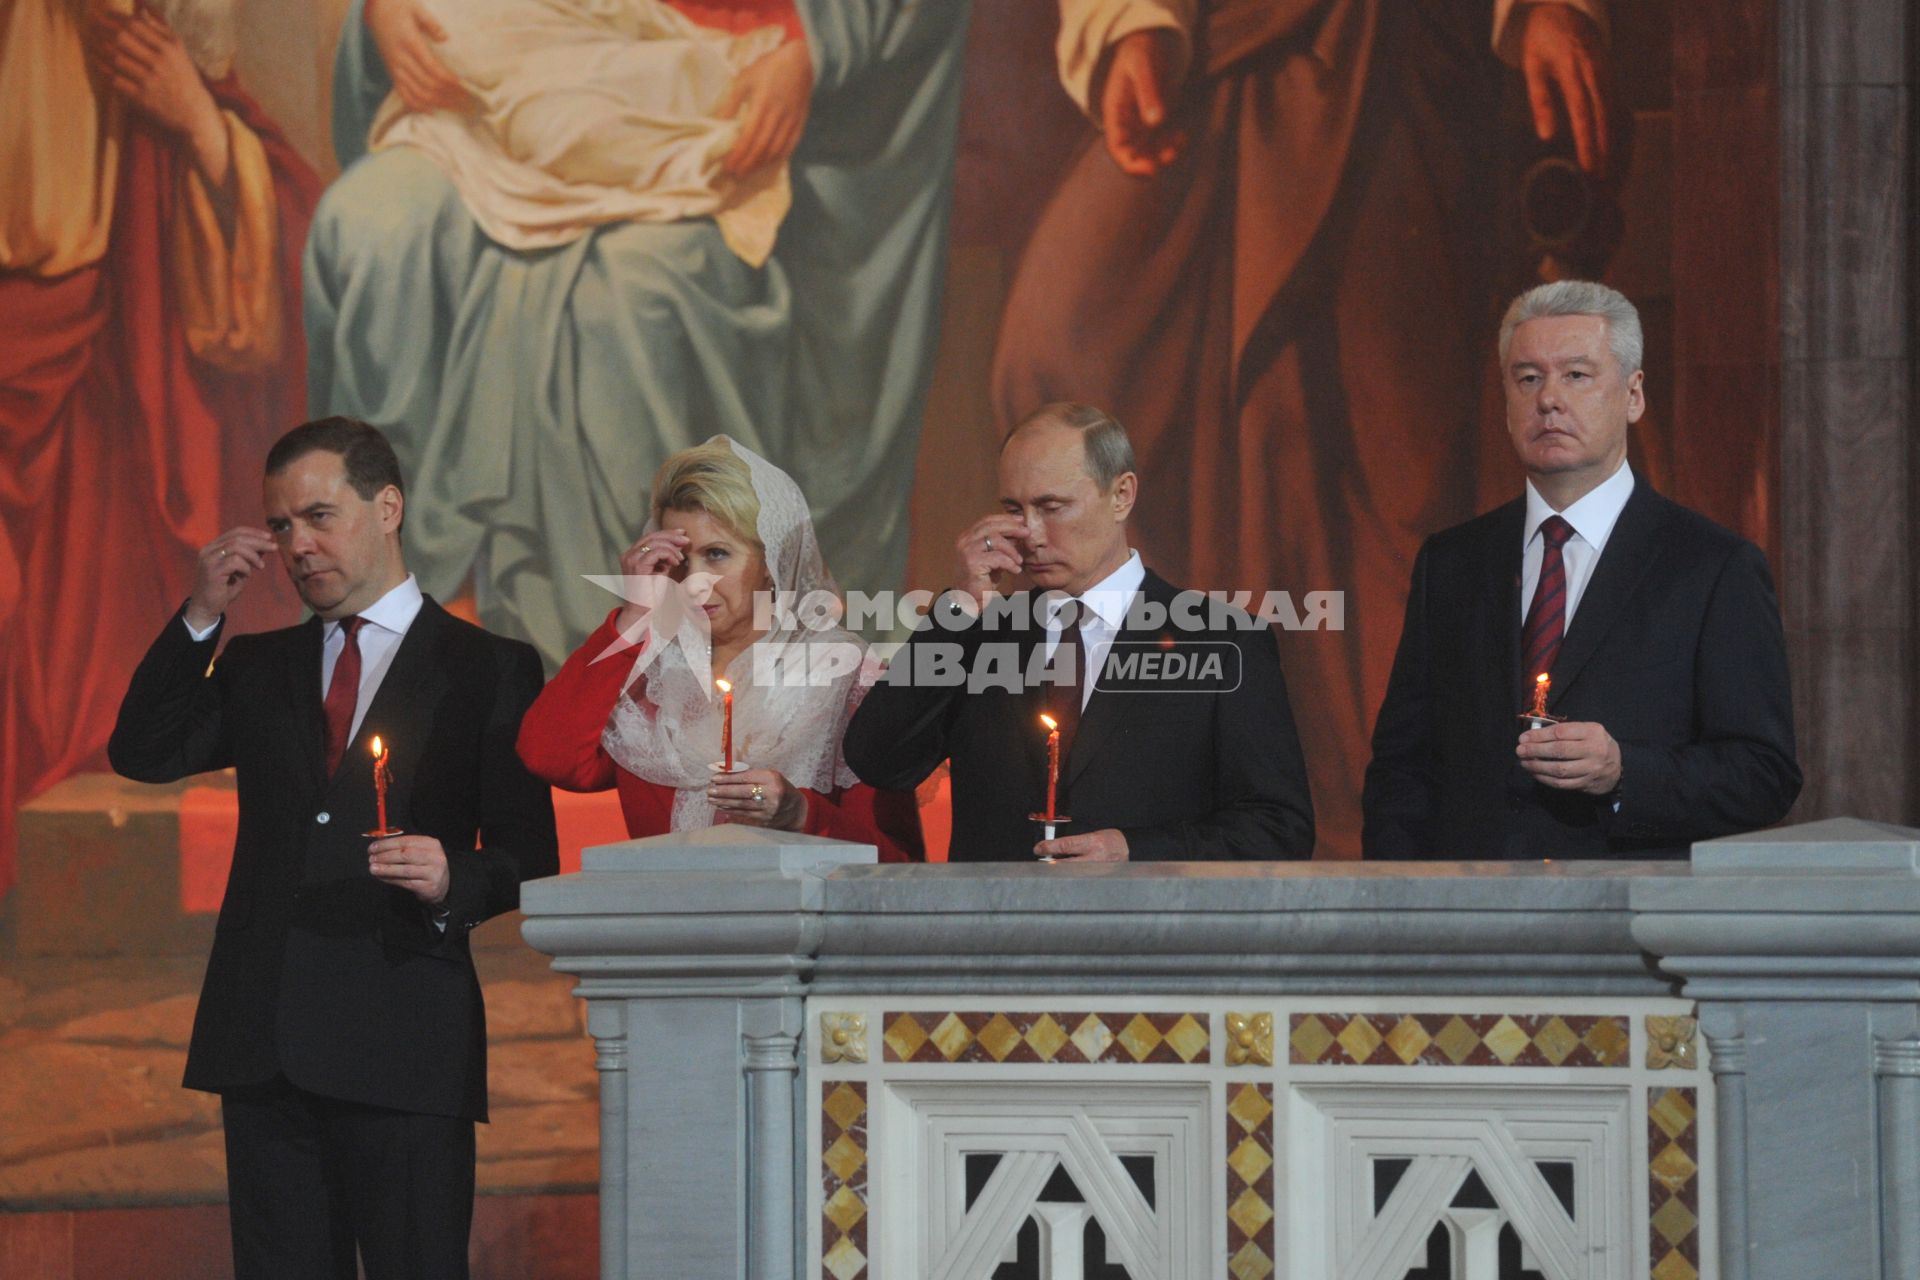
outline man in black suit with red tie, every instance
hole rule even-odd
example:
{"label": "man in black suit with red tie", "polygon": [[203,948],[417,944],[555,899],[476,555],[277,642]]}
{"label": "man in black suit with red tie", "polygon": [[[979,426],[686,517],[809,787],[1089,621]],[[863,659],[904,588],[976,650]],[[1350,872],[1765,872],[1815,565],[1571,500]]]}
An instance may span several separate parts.
{"label": "man in black suit with red tie", "polygon": [[[483,920],[518,906],[520,882],[558,871],[551,793],[522,768],[514,748],[521,715],[543,683],[535,651],[455,619],[422,593],[402,562],[403,483],[393,449],[375,428],[337,417],[296,427],[270,451],[264,488],[267,529],[234,528],[202,550],[194,593],[164,627],[133,677],[108,752],[123,776],[155,783],[231,766],[239,789],[239,833],[189,1048],[185,1085],[222,1095],[236,1276],[241,1280],[354,1280],[359,1262],[370,1280],[465,1277],[475,1178],[474,1121],[486,1119],[485,1017],[467,936]],[[298,627],[232,638],[215,660],[225,610],[276,552],[314,616]],[[392,777],[385,816],[405,833],[378,839],[372,738],[385,743]]]}
{"label": "man in black suit with red tie", "polygon": [[[1778,608],[1765,558],[1752,543],[1655,493],[1626,463],[1628,429],[1644,412],[1641,326],[1630,301],[1604,285],[1569,280],[1537,287],[1513,302],[1502,325],[1500,346],[1509,431],[1528,477],[1524,497],[1429,539],[1416,560],[1399,649],[1376,725],[1363,799],[1363,850],[1371,858],[1509,859],[1681,857],[1693,841],[1764,827],[1783,818],[1799,791],[1787,663]],[[1550,681],[1546,726],[1529,729],[1521,718],[1543,673]]]}
{"label": "man in black suit with red tie", "polygon": [[[910,790],[951,759],[954,861],[1104,861],[1307,857],[1314,841],[1313,810],[1275,642],[1268,625],[1193,592],[1180,592],[1145,566],[1125,536],[1138,488],[1131,445],[1119,423],[1092,406],[1059,402],[1032,413],[1003,443],[999,468],[1003,511],[979,520],[957,540],[957,586],[944,594],[852,718],[844,738],[844,757],[857,775],[875,787]],[[1060,727],[1059,811],[1073,820],[1050,837],[1031,815],[1046,812],[1047,747],[1042,712]],[[1027,574],[1038,591],[1001,595],[997,577]]]}

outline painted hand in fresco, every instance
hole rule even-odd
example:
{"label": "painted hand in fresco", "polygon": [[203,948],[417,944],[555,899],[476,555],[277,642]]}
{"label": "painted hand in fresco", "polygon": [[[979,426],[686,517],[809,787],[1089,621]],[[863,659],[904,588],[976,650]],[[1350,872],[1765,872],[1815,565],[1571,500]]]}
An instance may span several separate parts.
{"label": "painted hand in fresco", "polygon": [[264,569],[267,556],[276,552],[276,543],[268,530],[242,526],[227,531],[201,549],[197,559],[195,584],[186,606],[185,621],[197,632],[213,624],[242,592],[253,573]]}
{"label": "painted hand in fresco", "polygon": [[445,29],[411,0],[365,0],[365,23],[392,78],[395,91],[409,110],[425,113],[440,109],[466,113],[474,105],[471,95],[431,47],[448,39]]}
{"label": "painted hand in fresco", "polygon": [[737,177],[764,165],[787,160],[798,144],[808,119],[815,69],[805,40],[790,40],[744,68],[733,81],[716,114],[722,119],[740,119],[740,135],[723,162],[727,172]]}
{"label": "painted hand in fresco", "polygon": [[1168,122],[1174,92],[1173,69],[1178,51],[1178,35],[1168,29],[1147,29],[1125,36],[1112,51],[1103,83],[1098,92],[1101,119],[1108,150],[1121,169],[1132,176],[1150,177],[1175,161],[1187,140],[1185,134]]}
{"label": "painted hand in fresco", "polygon": [[1619,786],[1622,766],[1619,745],[1601,724],[1590,722],[1567,722],[1521,733],[1515,750],[1521,766],[1538,781],[1553,788],[1606,796]]}
{"label": "painted hand in fresco", "polygon": [[230,140],[214,98],[180,39],[157,14],[143,6],[128,14],[98,10],[91,21],[90,55],[117,94],[132,108],[191,147],[195,163],[208,183],[217,190],[225,186],[230,166]]}
{"label": "painted hand in fresco", "polygon": [[1033,849],[1035,857],[1045,857],[1064,862],[1123,862],[1129,860],[1130,850],[1126,837],[1121,830],[1109,828],[1038,842]]}
{"label": "painted hand in fresco", "polygon": [[1585,14],[1563,3],[1534,3],[1523,9],[1521,63],[1537,136],[1544,142],[1556,134],[1561,108],[1571,128],[1580,168],[1599,177],[1605,174],[1610,151],[1611,76],[1605,60],[1605,50],[1598,27]]}

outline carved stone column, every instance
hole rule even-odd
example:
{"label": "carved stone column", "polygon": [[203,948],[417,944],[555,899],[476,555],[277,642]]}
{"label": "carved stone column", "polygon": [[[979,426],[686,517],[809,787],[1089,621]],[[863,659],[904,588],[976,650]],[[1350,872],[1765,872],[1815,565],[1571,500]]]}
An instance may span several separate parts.
{"label": "carved stone column", "polygon": [[796,834],[725,825],[666,839],[588,849],[581,874],[537,881],[523,887],[524,937],[554,958],[555,969],[578,974],[601,1071],[601,1180],[602,1276],[607,1280],[683,1280],[687,1277],[793,1280],[803,1228],[796,1167],[806,1128],[795,1105],[802,1001],[817,951],[822,876],[835,868],[875,862],[875,849]]}
{"label": "carved stone column", "polygon": [[1681,994],[1698,1002],[1718,1098],[1718,1198],[1723,1280],[1800,1280],[1813,1275],[1882,1280],[1919,1275],[1911,1260],[1920,1119],[1920,1058],[1907,1047],[1919,1037],[1913,1013],[1920,988],[1920,832],[1845,818],[1695,844],[1689,876],[1638,877],[1631,890],[1634,938],[1670,973],[1685,979]]}
{"label": "carved stone column", "polygon": [[1896,1023],[1892,1035],[1875,1035],[1872,1052],[1879,1114],[1879,1169],[1881,1232],[1881,1274],[1887,1277],[1920,1276],[1920,1025],[1920,1013],[1911,1005],[1884,1021]]}
{"label": "carved stone column", "polygon": [[616,1280],[627,1275],[626,1251],[628,1190],[627,1177],[628,1089],[626,1019],[622,1002],[602,1000],[589,1002],[587,1025],[596,1047],[595,1065],[600,1078],[600,1267],[602,1280]]}
{"label": "carved stone column", "polygon": [[1808,781],[1795,814],[1813,818],[1843,813],[1894,823],[1920,821],[1920,652],[1916,648],[1916,472],[1915,385],[1916,245],[1913,62],[1908,53],[1920,39],[1920,13],[1909,0],[1779,0],[1780,150],[1781,525],[1783,608],[1794,675],[1799,754]]}
{"label": "carved stone column", "polygon": [[[1709,1069],[1715,1080],[1718,1175],[1724,1188],[1747,1187],[1747,1076],[1748,1053],[1740,1007],[1714,1004],[1700,1010],[1709,1053]],[[1736,1194],[1722,1196],[1720,1222],[1720,1259],[1722,1280],[1746,1280],[1749,1233],[1745,1196]]]}
{"label": "carved stone column", "polygon": [[793,1280],[796,1262],[796,1135],[805,1131],[795,1115],[801,1006],[799,1000],[759,1001],[748,1007],[743,1040],[743,1067],[747,1081],[748,1129],[747,1197],[749,1210],[748,1280]]}

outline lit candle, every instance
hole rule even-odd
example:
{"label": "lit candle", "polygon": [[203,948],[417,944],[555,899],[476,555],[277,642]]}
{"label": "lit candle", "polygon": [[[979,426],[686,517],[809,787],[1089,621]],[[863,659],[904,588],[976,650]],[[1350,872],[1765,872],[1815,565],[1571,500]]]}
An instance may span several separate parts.
{"label": "lit candle", "polygon": [[1534,717],[1544,718],[1547,716],[1546,705],[1551,683],[1549,673],[1543,672],[1536,677],[1536,684],[1533,704],[1530,715]]}
{"label": "lit candle", "polygon": [[[1042,713],[1040,719],[1047,732],[1047,771],[1046,802],[1044,811],[1028,814],[1029,820],[1041,824],[1045,841],[1055,840],[1057,827],[1070,823],[1071,819],[1058,811],[1057,802],[1059,776],[1061,735],[1058,723],[1053,717]],[[1049,855],[1042,855],[1039,861],[1051,863],[1055,859]]]}
{"label": "lit candle", "polygon": [[714,682],[723,695],[723,769],[730,774],[733,770],[733,750],[732,717],[733,707],[732,684],[722,677]]}
{"label": "lit candle", "polygon": [[377,808],[377,830],[371,834],[381,835],[392,834],[387,821],[387,797],[390,780],[388,764],[389,752],[379,735],[372,737],[370,745],[374,760],[374,778]]}
{"label": "lit candle", "polygon": [[[1049,715],[1041,714],[1040,719],[1049,731],[1047,739],[1048,769],[1045,816],[1044,821],[1051,825],[1056,815],[1056,807],[1060,746],[1060,733],[1057,722]],[[1049,831],[1048,839],[1053,838]]]}

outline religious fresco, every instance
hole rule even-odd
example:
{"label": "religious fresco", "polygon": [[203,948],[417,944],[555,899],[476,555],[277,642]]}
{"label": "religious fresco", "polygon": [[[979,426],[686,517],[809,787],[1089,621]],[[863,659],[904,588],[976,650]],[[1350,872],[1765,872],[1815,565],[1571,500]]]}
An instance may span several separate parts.
{"label": "religious fresco", "polygon": [[[1640,300],[1648,324],[1651,407],[1633,462],[1684,502],[1671,465],[1670,20],[1659,6],[1454,0],[1192,5],[1166,0],[907,5],[878,0],[693,0],[581,6],[571,29],[525,32],[568,6],[414,0],[174,0],[135,12],[117,0],[16,0],[7,12],[5,93],[67,109],[6,112],[3,268],[8,475],[0,581],[6,810],[70,775],[96,767],[127,671],[186,583],[194,547],[254,511],[258,462],[268,440],[307,413],[349,412],[390,428],[413,478],[408,553],[428,589],[559,660],[613,603],[580,575],[606,569],[641,527],[652,468],[673,449],[726,430],[800,480],[841,584],[868,591],[944,585],[953,534],[994,504],[992,455],[1004,425],[1046,398],[1077,397],[1110,407],[1134,432],[1144,471],[1137,540],[1161,573],[1204,590],[1344,592],[1343,628],[1281,638],[1321,812],[1323,853],[1351,853],[1365,748],[1419,539],[1514,491],[1488,358],[1503,299],[1546,274],[1599,273]],[[1156,76],[1163,117],[1136,130],[1133,174],[1108,144],[1108,97]],[[567,59],[616,81],[647,67],[649,89],[606,104]],[[284,591],[249,593],[251,627],[294,616]],[[1770,546],[1764,513],[1707,511]],[[674,142],[660,121],[692,109],[707,125]],[[726,165],[736,133],[754,144],[748,173]],[[11,836],[0,850],[0,891],[13,880]],[[1187,26],[1190,39],[1132,29]]]}
{"label": "religious fresco", "polygon": [[[1670,230],[1688,194],[1675,170],[1674,24],[1666,5],[1596,0],[1520,7],[1507,0],[578,0],[10,0],[0,12],[0,946],[0,1167],[0,1206],[202,1201],[221,1194],[217,1112],[175,1085],[235,818],[223,780],[138,792],[98,775],[127,675],[190,584],[194,551],[226,526],[259,522],[259,475],[267,444],[304,416],[350,412],[390,429],[411,475],[407,556],[432,593],[559,662],[615,603],[580,575],[608,572],[643,525],[652,471],[670,452],[725,430],[799,480],[840,583],[865,591],[946,586],[956,534],[996,505],[994,456],[1006,425],[1048,398],[1108,406],[1133,430],[1143,469],[1137,545],[1165,577],[1202,590],[1344,592],[1343,630],[1286,632],[1280,643],[1314,786],[1322,857],[1356,853],[1361,772],[1419,540],[1518,490],[1492,369],[1493,327],[1508,296],[1550,275],[1597,274],[1635,298],[1647,326],[1649,407],[1630,456],[1656,486],[1769,548],[1777,450],[1765,423],[1697,397],[1685,445],[1673,426],[1678,348]],[[590,1190],[596,1141],[592,1052],[563,979],[504,927],[475,939],[494,1023],[495,1122],[482,1134],[481,1187],[527,1196]],[[299,612],[282,577],[245,594],[239,631],[281,625]],[[563,846],[620,838],[618,808],[561,808]]]}
{"label": "religious fresco", "polygon": [[[235,522],[259,522],[259,468],[269,443],[306,410],[299,260],[320,187],[313,158],[300,153],[238,72],[231,0],[168,0],[156,5],[20,0],[0,12],[0,438],[6,447],[0,503],[0,895],[13,881],[13,807],[78,771],[103,767],[102,750],[127,680],[157,625],[188,594],[196,550]],[[280,577],[235,620],[244,627],[275,626],[296,616],[292,588]]]}

